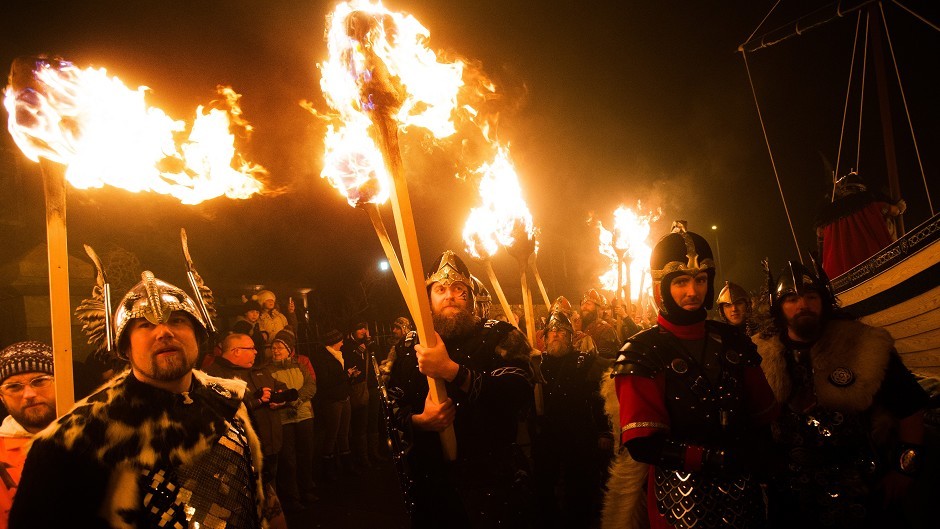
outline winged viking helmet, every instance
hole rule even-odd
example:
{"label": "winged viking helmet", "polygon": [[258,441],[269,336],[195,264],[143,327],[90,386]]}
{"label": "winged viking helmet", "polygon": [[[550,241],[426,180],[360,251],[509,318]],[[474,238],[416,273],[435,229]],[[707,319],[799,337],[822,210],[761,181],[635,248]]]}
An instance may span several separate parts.
{"label": "winged viking helmet", "polygon": [[198,333],[204,335],[212,328],[202,314],[215,314],[213,297],[210,289],[202,283],[197,273],[199,294],[196,298],[206,306],[201,310],[197,302],[180,288],[157,278],[149,270],[141,273],[141,281],[129,290],[117,305],[113,315],[111,315],[110,288],[100,261],[92,249],[86,245],[86,251],[95,263],[98,273],[97,285],[93,289],[91,298],[83,300],[76,310],[75,315],[83,324],[82,329],[88,337],[88,343],[96,347],[94,354],[102,361],[113,355],[126,360],[125,345],[121,342],[127,325],[132,319],[143,318],[154,324],[165,323],[174,311],[182,311],[192,317]]}

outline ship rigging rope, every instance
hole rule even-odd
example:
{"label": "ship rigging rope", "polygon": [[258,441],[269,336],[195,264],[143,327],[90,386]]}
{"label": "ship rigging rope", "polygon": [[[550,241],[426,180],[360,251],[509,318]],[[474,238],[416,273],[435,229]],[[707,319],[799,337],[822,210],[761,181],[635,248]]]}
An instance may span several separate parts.
{"label": "ship rigging rope", "polygon": [[892,4],[893,3],[916,18],[936,31],[940,31],[940,26],[938,26],[922,16],[916,13],[896,0],[892,0]]}
{"label": "ship rigging rope", "polygon": [[[914,135],[913,125],[904,89],[902,84],[900,75],[891,37],[888,28],[884,12],[883,4],[878,4],[881,11],[881,17],[886,39],[891,56],[891,60],[895,71],[899,89],[912,139],[914,149],[918,164],[924,184],[925,192],[932,217],[935,213],[930,195],[925,172],[915,134]],[[904,8],[907,11],[923,21],[923,18]],[[926,23],[935,29],[938,29],[934,24]],[[894,3],[900,6],[896,1]]]}
{"label": "ship rigging rope", "polygon": [[756,107],[760,124],[771,162],[772,167],[789,226],[798,255],[801,263],[804,263],[802,255],[783,191],[778,172],[764,122],[756,93],[752,76],[748,64],[746,51],[741,50],[749,82]]}
{"label": "ship rigging rope", "polygon": [[[852,50],[852,57],[850,64],[847,88],[840,133],[835,168],[832,178],[832,188],[830,196],[830,203],[834,202],[836,194],[835,192],[840,173],[839,171],[840,167],[843,142],[845,134],[845,126],[852,85],[856,54],[858,45],[858,38],[861,21],[861,13],[860,11],[857,20]],[[861,120],[862,106],[860,103],[859,114],[859,131],[857,155],[855,169],[859,168],[861,133]],[[864,95],[864,67],[865,61],[863,61],[862,88],[860,89]],[[866,32],[866,57],[867,55],[867,30]],[[866,30],[867,28],[867,18],[866,20]],[[861,98],[863,101],[863,94]]]}
{"label": "ship rigging rope", "polygon": [[[860,89],[857,133],[856,162],[855,167],[857,172],[860,168],[860,164],[862,136],[862,128],[864,108],[864,100],[867,75],[867,55],[869,48],[869,31],[871,18],[870,14],[866,14],[865,21],[865,34],[864,51],[862,61],[861,87]],[[853,64],[854,62],[854,48],[853,46]],[[861,17],[861,13],[859,13],[859,20]]]}

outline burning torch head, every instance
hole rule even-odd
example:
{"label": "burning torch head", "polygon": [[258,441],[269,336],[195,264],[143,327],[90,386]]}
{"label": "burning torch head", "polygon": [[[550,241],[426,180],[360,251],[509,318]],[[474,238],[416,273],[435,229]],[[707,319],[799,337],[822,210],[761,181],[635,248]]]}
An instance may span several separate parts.
{"label": "burning torch head", "polygon": [[681,314],[686,311],[677,305],[670,292],[670,286],[674,278],[681,275],[697,276],[700,272],[708,273],[708,288],[703,305],[703,309],[711,309],[714,296],[714,286],[715,264],[712,250],[704,238],[698,234],[686,231],[684,221],[677,221],[673,226],[673,232],[663,237],[653,249],[650,259],[650,267],[654,299],[661,313],[677,319],[676,323],[684,323]]}
{"label": "burning torch head", "polygon": [[473,278],[468,268],[462,260],[452,250],[445,250],[436,262],[430,269],[434,271],[426,278],[426,286],[429,293],[433,283],[440,283],[446,287],[456,282],[463,283],[471,294],[472,298],[469,302],[475,305],[476,301],[476,291]]}
{"label": "burning torch head", "polygon": [[492,302],[491,296],[485,285],[476,277],[471,275],[471,279],[474,284],[472,289],[472,293],[474,301],[474,311],[476,316],[484,320],[488,319],[489,312]]}
{"label": "burning torch head", "polygon": [[113,317],[113,322],[118,348],[118,356],[126,360],[129,344],[123,333],[131,321],[138,318],[144,318],[154,324],[166,323],[174,311],[183,311],[193,320],[197,335],[200,342],[207,336],[206,325],[195,302],[180,288],[154,277],[152,272],[146,271],[141,274],[142,281],[130,289],[119,303]]}

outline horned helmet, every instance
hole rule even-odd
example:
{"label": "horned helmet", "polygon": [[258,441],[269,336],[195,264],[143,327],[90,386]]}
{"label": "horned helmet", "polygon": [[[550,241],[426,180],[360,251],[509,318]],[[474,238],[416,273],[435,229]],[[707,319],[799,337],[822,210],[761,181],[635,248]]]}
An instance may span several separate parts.
{"label": "horned helmet", "polygon": [[781,306],[784,299],[791,294],[801,296],[808,292],[817,292],[822,299],[823,316],[827,318],[838,306],[838,300],[834,295],[828,278],[822,270],[818,269],[815,273],[799,262],[788,261],[775,282],[768,271],[768,285],[773,285],[770,291],[771,314],[778,318],[781,314]]}

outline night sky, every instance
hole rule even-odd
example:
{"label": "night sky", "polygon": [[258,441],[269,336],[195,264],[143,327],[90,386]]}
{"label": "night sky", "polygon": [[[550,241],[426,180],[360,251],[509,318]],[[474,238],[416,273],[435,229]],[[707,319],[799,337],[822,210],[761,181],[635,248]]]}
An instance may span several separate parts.
{"label": "night sky", "polygon": [[[579,299],[605,265],[596,250],[597,232],[585,222],[592,211],[608,225],[618,204],[663,210],[650,238],[654,243],[679,217],[708,239],[720,257],[718,284],[729,278],[756,290],[762,281],[759,259],[769,255],[776,269],[796,254],[738,45],[751,34],[775,2],[701,2],[442,0],[412,2],[388,0],[387,7],[410,12],[431,31],[431,47],[467,59],[493,80],[499,93],[499,138],[508,141],[528,204],[541,231],[539,265],[550,295]],[[121,247],[138,255],[142,266],[171,281],[183,282],[178,239],[179,227],[187,228],[193,256],[209,283],[246,287],[261,283],[282,291],[311,286],[327,305],[369,277],[383,254],[364,213],[352,209],[321,177],[324,125],[298,104],[305,99],[325,111],[316,63],[326,59],[325,18],[336,2],[278,0],[43,1],[5,2],[0,10],[0,64],[9,65],[14,57],[42,53],[63,56],[79,66],[105,67],[131,87],[150,86],[151,103],[188,122],[196,106],[212,100],[217,84],[229,84],[240,94],[243,113],[256,130],[241,152],[270,171],[269,184],[283,192],[239,201],[222,198],[187,207],[173,199],[112,189],[68,190],[69,248],[80,257],[82,242],[100,248]],[[836,155],[855,20],[852,16],[748,57],[789,210],[803,252],[815,247],[812,216],[827,190]],[[479,204],[475,182],[455,179],[459,163],[452,144],[428,149],[417,134],[406,134],[401,140],[425,267],[445,248],[463,250],[460,233],[470,208]],[[927,82],[935,67],[940,35],[891,4],[886,7],[892,30],[928,181],[937,203],[938,121],[935,85]],[[45,240],[39,168],[20,155],[8,133],[3,133],[3,166],[19,168],[20,180],[1,184],[19,194],[6,198],[2,243],[12,256]],[[929,217],[923,183],[912,158],[906,122],[896,121],[903,194],[909,205],[908,229]],[[519,298],[515,261],[504,252],[495,259],[496,270],[511,298]],[[878,189],[884,180],[879,143],[862,155],[862,171]],[[795,18],[791,14],[825,2],[786,2],[763,27],[776,27]],[[938,23],[936,2],[911,0],[904,5]],[[865,111],[864,136],[881,134],[875,106]],[[840,172],[855,165],[854,138],[842,162]],[[875,101],[874,85],[866,87],[866,101]]]}

